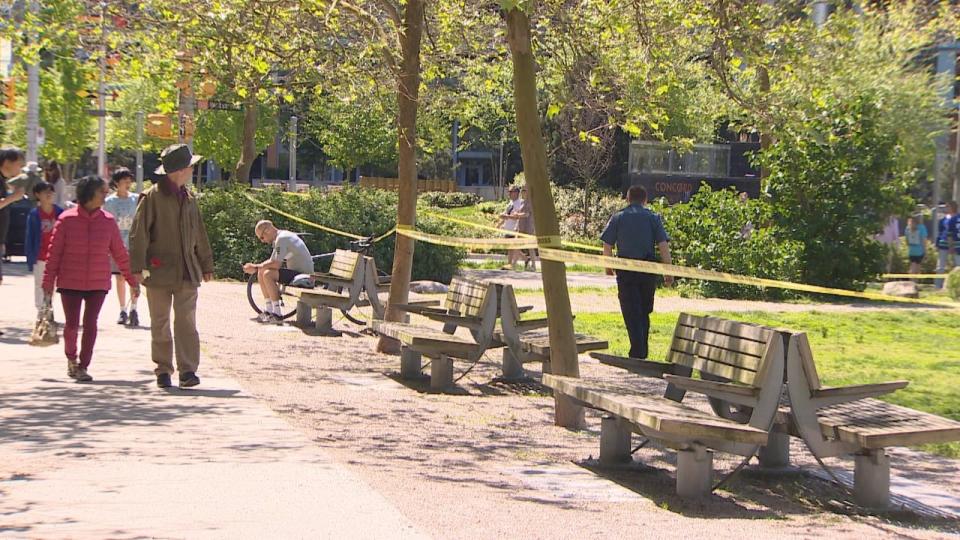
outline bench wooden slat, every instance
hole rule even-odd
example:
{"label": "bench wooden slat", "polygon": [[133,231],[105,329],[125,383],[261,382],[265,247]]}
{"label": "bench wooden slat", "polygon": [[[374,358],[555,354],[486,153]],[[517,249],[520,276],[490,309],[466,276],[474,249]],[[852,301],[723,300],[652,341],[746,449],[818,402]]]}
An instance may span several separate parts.
{"label": "bench wooden slat", "polygon": [[607,411],[624,419],[639,427],[642,432],[645,427],[678,439],[701,443],[712,441],[722,441],[753,444],[765,444],[768,435],[766,431],[715,416],[661,397],[637,393],[636,387],[544,374],[542,383],[558,392],[600,409]]}
{"label": "bench wooden slat", "polygon": [[688,365],[694,369],[734,381],[749,385],[753,385],[755,381],[757,373],[752,371],[698,357],[695,357],[693,361]]}
{"label": "bench wooden slat", "polygon": [[434,354],[441,353],[457,357],[467,357],[476,352],[478,344],[467,338],[452,334],[448,334],[433,328],[416,326],[403,323],[391,323],[375,320],[373,328],[377,333],[398,340],[403,344],[419,351]]}
{"label": "bench wooden slat", "polygon": [[701,323],[696,326],[704,330],[728,335],[734,337],[767,343],[772,338],[775,333],[774,329],[748,323],[717,318],[708,316],[703,318]]}
{"label": "bench wooden slat", "polygon": [[680,326],[674,335],[688,340],[739,352],[744,354],[758,357],[762,357],[766,349],[766,341],[761,341],[733,336],[729,334],[711,331],[705,331],[691,327],[685,326]]}
{"label": "bench wooden slat", "polygon": [[839,438],[840,440],[856,444],[864,448],[876,449],[891,446],[908,446],[960,440],[960,422],[888,403],[875,399],[869,398],[822,409],[818,412],[818,418],[825,435]]}

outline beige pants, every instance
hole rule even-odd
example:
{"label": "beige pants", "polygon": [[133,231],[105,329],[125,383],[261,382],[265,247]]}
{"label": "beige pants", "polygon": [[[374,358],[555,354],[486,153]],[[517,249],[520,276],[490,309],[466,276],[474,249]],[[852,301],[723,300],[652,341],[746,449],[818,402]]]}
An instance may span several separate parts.
{"label": "beige pants", "polygon": [[[174,349],[176,353],[177,370],[181,374],[196,372],[199,365],[199,336],[196,325],[196,307],[198,296],[198,288],[186,282],[180,288],[168,288],[146,287],[146,294],[151,322],[152,344],[151,348],[152,360],[156,364],[155,375],[174,373],[173,361]],[[172,336],[170,318],[171,306],[174,316]]]}

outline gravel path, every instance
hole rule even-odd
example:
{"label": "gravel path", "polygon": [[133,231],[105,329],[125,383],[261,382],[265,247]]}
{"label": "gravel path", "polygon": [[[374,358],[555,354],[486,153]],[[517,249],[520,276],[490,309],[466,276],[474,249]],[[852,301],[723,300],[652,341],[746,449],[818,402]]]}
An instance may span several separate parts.
{"label": "gravel path", "polygon": [[[806,476],[739,476],[716,495],[702,501],[685,501],[673,496],[672,453],[653,447],[637,454],[651,466],[622,470],[600,470],[588,457],[598,453],[599,418],[588,411],[589,431],[576,433],[552,426],[552,400],[538,383],[506,384],[497,382],[499,355],[491,353],[461,380],[454,394],[427,393],[425,383],[400,382],[395,375],[400,360],[372,352],[375,340],[336,316],[334,325],[348,332],[338,338],[320,337],[290,326],[260,326],[254,323],[240,284],[214,283],[202,288],[200,318],[206,358],[241,381],[243,386],[299,428],[341,464],[382,494],[421,530],[435,537],[604,538],[612,536],[672,538],[819,537],[874,538],[903,535],[915,538],[942,538],[953,524],[923,520],[920,528],[912,514],[898,516],[908,523],[851,513],[842,490]],[[946,484],[960,472],[955,461],[894,452],[894,469],[911,478],[923,478]],[[583,375],[623,379],[623,374],[584,358]],[[717,456],[718,468],[732,470],[738,460]],[[809,464],[811,460],[796,446],[797,463]],[[460,377],[468,366],[457,362],[455,374]],[[539,367],[527,365],[535,376]]]}

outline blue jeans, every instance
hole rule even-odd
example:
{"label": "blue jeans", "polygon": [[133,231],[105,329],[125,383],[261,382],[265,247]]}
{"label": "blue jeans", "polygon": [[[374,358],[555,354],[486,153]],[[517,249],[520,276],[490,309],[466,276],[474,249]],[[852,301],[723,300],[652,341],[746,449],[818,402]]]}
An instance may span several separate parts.
{"label": "blue jeans", "polygon": [[[936,269],[936,273],[939,274],[945,273],[948,265],[949,255],[950,257],[949,251],[945,249],[938,249],[938,261]],[[944,279],[935,279],[935,288],[939,289],[944,287]],[[960,253],[953,253],[954,263],[955,266],[960,266]]]}
{"label": "blue jeans", "polygon": [[658,276],[644,273],[617,270],[618,296],[622,314],[631,345],[629,355],[633,358],[646,359],[648,355],[648,341],[650,322],[649,316],[653,309]]}

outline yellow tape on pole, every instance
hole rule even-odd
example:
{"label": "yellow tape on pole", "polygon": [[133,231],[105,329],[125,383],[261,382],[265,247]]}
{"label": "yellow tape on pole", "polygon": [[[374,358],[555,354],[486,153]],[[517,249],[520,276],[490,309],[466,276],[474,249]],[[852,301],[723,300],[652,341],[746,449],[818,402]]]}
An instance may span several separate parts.
{"label": "yellow tape on pole", "polygon": [[298,222],[330,233],[358,240],[366,237],[357,235],[329,227],[309,221],[283,211],[256,199],[248,193],[244,193],[244,196],[249,200],[273,212]]}

